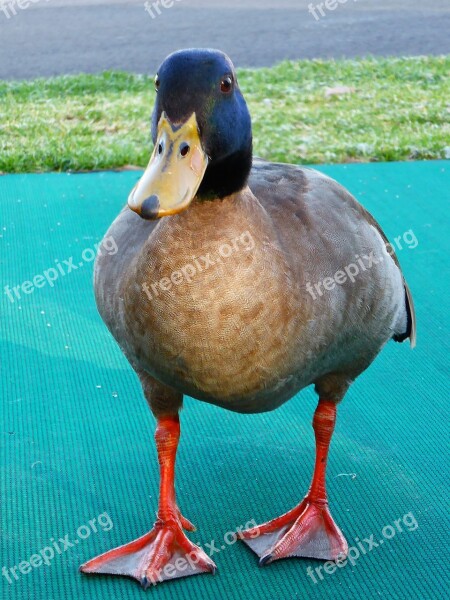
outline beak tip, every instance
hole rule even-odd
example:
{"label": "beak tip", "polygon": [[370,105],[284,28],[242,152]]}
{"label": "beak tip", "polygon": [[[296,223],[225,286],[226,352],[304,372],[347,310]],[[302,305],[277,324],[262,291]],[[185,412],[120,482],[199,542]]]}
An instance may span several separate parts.
{"label": "beak tip", "polygon": [[159,199],[157,195],[151,195],[143,201],[139,209],[139,215],[144,219],[149,220],[153,220],[159,218],[160,208],[160,204]]}

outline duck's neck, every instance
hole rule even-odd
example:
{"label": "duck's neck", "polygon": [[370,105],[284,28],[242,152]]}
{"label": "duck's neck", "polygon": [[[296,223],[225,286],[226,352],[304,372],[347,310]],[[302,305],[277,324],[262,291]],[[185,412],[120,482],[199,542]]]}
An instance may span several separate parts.
{"label": "duck's neck", "polygon": [[215,161],[211,162],[207,169],[197,195],[200,200],[212,200],[217,198],[222,199],[230,196],[244,189],[248,180],[252,166],[252,142],[251,140],[246,148],[235,153],[220,161]]}

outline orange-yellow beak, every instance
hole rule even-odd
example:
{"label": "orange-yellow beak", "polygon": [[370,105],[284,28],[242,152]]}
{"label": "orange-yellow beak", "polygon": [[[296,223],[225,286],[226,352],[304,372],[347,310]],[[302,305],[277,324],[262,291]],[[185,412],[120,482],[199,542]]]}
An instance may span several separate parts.
{"label": "orange-yellow beak", "polygon": [[154,219],[175,214],[185,210],[194,199],[202,181],[208,164],[208,158],[202,147],[197,120],[195,113],[183,124],[178,127],[172,125],[163,112],[158,125],[157,142],[148,166],[141,178],[130,194],[127,205],[144,219]]}

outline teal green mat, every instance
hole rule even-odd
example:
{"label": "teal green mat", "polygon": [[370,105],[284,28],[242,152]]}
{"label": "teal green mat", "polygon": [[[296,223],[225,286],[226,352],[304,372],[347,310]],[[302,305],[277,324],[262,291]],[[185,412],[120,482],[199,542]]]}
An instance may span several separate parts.
{"label": "teal green mat", "polygon": [[[298,503],[307,489],[313,464],[314,446],[311,422],[316,400],[311,388],[275,412],[253,416],[239,415],[188,399],[182,415],[182,438],[178,462],[177,485],[181,509],[199,527],[190,539],[221,549],[213,557],[219,568],[216,576],[206,575],[166,583],[146,593],[161,599],[234,598],[268,600],[279,599],[444,598],[448,583],[447,449],[449,388],[448,379],[449,207],[450,168],[447,162],[351,165],[321,168],[349,188],[376,217],[392,240],[412,230],[418,244],[404,242],[398,255],[415,298],[418,320],[418,348],[390,343],[371,368],[354,384],[340,408],[329,464],[330,508],[352,547],[355,562],[330,573],[312,571],[317,583],[306,571],[323,563],[307,560],[286,560],[258,569],[256,557],[241,543],[227,544],[223,535],[252,520],[260,522],[276,516]],[[152,417],[141,394],[139,383],[97,314],[92,291],[92,250],[120,209],[140,173],[119,173],[23,175],[0,177],[1,355],[1,538],[2,598],[45,600],[87,598],[99,600],[144,598],[144,593],[136,583],[127,579],[81,576],[76,569],[85,560],[147,532],[155,519],[158,479]],[[38,278],[39,287],[11,300],[6,291],[53,268],[60,273],[52,285]],[[22,563],[43,550],[48,565]],[[363,539],[371,536],[382,543],[371,549]],[[68,271],[71,257],[78,269]],[[71,546],[57,540],[67,536]]]}

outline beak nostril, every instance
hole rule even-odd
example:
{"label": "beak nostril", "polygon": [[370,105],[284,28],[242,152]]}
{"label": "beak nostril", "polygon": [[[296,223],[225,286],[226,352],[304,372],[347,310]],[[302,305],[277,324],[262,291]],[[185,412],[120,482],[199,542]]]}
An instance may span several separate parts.
{"label": "beak nostril", "polygon": [[185,142],[183,142],[180,147],[180,153],[182,157],[186,157],[190,150],[190,145]]}

